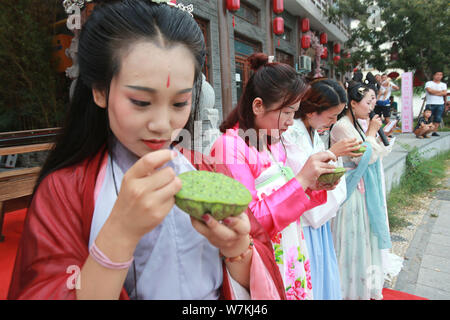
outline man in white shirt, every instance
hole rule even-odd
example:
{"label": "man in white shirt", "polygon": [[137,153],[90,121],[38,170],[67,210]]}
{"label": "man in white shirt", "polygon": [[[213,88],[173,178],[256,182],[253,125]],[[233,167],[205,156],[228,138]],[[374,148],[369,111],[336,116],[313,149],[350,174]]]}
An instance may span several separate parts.
{"label": "man in white shirt", "polygon": [[425,86],[426,94],[426,107],[432,111],[432,114],[434,129],[432,136],[440,136],[436,132],[440,123],[442,120],[442,116],[444,109],[444,97],[447,93],[447,85],[441,81],[443,77],[443,72],[439,71],[433,74],[433,80],[426,82]]}

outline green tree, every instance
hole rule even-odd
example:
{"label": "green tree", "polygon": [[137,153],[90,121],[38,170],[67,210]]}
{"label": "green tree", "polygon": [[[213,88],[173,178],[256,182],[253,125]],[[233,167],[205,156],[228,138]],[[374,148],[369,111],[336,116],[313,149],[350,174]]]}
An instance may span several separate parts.
{"label": "green tree", "polygon": [[[360,21],[356,29],[352,29],[351,36],[345,46],[355,49],[351,58],[353,65],[366,61],[379,70],[383,71],[389,68],[397,68],[408,71],[422,70],[427,80],[431,79],[433,71],[437,68],[444,72],[444,75],[448,75],[450,70],[450,6],[448,0],[352,0],[338,0],[335,5],[330,7],[328,11],[329,22],[334,22],[344,16]],[[398,59],[392,61],[391,54],[397,51]],[[379,8],[380,21],[377,21],[377,12],[375,8]],[[394,43],[398,46],[396,51]],[[386,43],[390,46],[385,48]]]}
{"label": "green tree", "polygon": [[57,92],[67,91],[67,84],[64,75],[56,73],[52,61],[52,41],[53,31],[52,27],[55,20],[57,10],[61,10],[61,1],[23,0],[0,0],[0,7],[0,131],[14,131],[59,126],[64,113],[66,98]]}

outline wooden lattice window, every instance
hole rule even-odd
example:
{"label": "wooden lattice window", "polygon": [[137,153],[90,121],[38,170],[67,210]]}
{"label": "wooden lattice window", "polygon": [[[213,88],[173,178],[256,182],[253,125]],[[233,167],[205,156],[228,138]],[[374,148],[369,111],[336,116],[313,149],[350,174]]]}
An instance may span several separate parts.
{"label": "wooden lattice window", "polygon": [[204,38],[206,50],[206,55],[204,64],[202,72],[204,73],[207,81],[212,85],[212,76],[210,71],[211,69],[210,49],[209,36],[209,21],[196,17],[195,18],[202,31]]}

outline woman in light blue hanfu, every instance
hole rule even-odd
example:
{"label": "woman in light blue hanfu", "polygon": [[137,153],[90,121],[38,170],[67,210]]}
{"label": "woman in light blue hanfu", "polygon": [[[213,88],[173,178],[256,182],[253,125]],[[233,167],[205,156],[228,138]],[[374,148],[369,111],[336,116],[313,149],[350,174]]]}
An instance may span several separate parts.
{"label": "woman in light blue hanfu", "polygon": [[390,236],[385,214],[380,167],[381,159],[387,152],[382,143],[376,136],[381,124],[381,119],[376,115],[370,120],[366,134],[358,123],[358,119],[369,119],[372,97],[369,93],[369,88],[361,83],[352,81],[348,88],[348,106],[342,113],[340,118],[331,130],[331,146],[343,139],[356,138],[368,148],[360,158],[343,157],[343,163],[347,170],[346,177],[347,197],[339,212],[333,220],[331,226],[340,273],[343,299],[382,299],[382,293],[384,278],[381,253],[381,249],[391,248]]}

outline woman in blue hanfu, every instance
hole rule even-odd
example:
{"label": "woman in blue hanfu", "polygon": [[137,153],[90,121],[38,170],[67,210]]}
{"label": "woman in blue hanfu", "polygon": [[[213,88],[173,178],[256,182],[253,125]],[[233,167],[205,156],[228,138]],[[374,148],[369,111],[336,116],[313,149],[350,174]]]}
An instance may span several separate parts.
{"label": "woman in blue hanfu", "polygon": [[381,159],[388,152],[376,134],[381,126],[381,120],[376,114],[369,122],[368,127],[365,133],[358,121],[360,119],[369,119],[373,97],[370,93],[369,87],[359,82],[351,81],[348,87],[348,104],[331,130],[331,146],[343,139],[356,138],[368,148],[360,158],[343,157],[343,165],[347,168],[346,179],[347,196],[341,210],[332,221],[332,231],[340,273],[343,299],[382,299],[382,293],[384,278],[381,250],[391,247],[390,235],[385,213],[385,204],[383,199],[382,180],[380,172]]}

